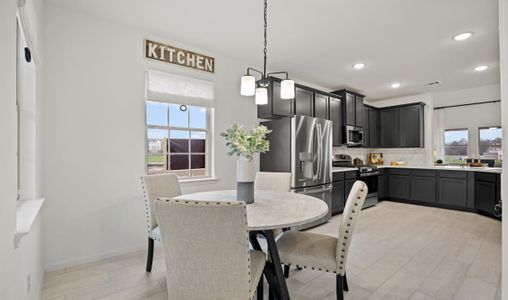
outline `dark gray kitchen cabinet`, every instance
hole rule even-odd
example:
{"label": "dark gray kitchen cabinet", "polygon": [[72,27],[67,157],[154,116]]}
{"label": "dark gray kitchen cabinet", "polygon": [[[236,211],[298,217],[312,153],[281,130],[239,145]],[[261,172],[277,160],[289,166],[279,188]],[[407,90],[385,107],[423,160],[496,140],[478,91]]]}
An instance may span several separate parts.
{"label": "dark gray kitchen cabinet", "polygon": [[415,104],[417,105],[401,106],[399,109],[399,114],[398,147],[424,147],[424,122],[423,118],[424,108],[422,104]]}
{"label": "dark gray kitchen cabinet", "polygon": [[356,181],[356,179],[346,179],[345,181],[345,185],[344,202],[344,207],[346,202],[349,196],[349,194],[353,186]]}
{"label": "dark gray kitchen cabinet", "polygon": [[356,107],[355,102],[356,100],[354,95],[349,93],[345,93],[345,124],[351,126],[356,126]]}
{"label": "dark gray kitchen cabinet", "polygon": [[342,113],[341,100],[337,98],[330,97],[329,102],[329,118],[332,122],[333,146],[338,146],[342,145]]}
{"label": "dark gray kitchen cabinet", "polygon": [[314,112],[313,110],[314,106],[313,102],[314,98],[314,92],[310,90],[302,88],[303,87],[296,87],[295,91],[295,95],[294,106],[295,115],[300,115],[312,117],[314,116]]}
{"label": "dark gray kitchen cabinet", "polygon": [[436,203],[436,179],[435,175],[433,176],[427,176],[411,175],[411,179],[410,188],[411,188],[410,199],[411,201],[415,201],[429,203]]}
{"label": "dark gray kitchen cabinet", "polygon": [[385,148],[394,148],[398,146],[399,128],[399,107],[394,107],[392,108],[387,108],[381,109],[379,114],[380,126],[380,147]]}
{"label": "dark gray kitchen cabinet", "polygon": [[371,144],[370,139],[370,126],[369,128],[370,119],[369,117],[370,111],[373,109],[369,106],[364,106],[363,109],[363,117],[364,139],[365,143],[362,146],[362,147],[367,148],[371,147],[370,144]]}
{"label": "dark gray kitchen cabinet", "polygon": [[494,217],[494,207],[499,200],[499,187],[500,189],[499,174],[478,173],[475,174],[474,193],[475,191],[475,209],[481,212],[489,215]]}
{"label": "dark gray kitchen cabinet", "polygon": [[390,198],[392,198],[404,200],[409,200],[410,198],[410,177],[407,175],[402,175],[390,174],[389,177],[389,192]]}
{"label": "dark gray kitchen cabinet", "polygon": [[380,170],[380,174],[378,177],[378,197],[381,201],[381,199],[385,199],[389,197],[388,188],[388,175],[385,168]]}
{"label": "dark gray kitchen cabinet", "polygon": [[329,113],[329,97],[326,95],[315,93],[314,96],[314,117],[319,118],[325,119],[329,119],[330,118]]}
{"label": "dark gray kitchen cabinet", "polygon": [[280,94],[280,83],[276,81],[271,81],[270,85],[268,88],[268,103],[265,105],[258,105],[257,108],[258,114],[258,118],[267,119],[271,119],[285,117],[293,115],[293,99],[281,99]]}
{"label": "dark gray kitchen cabinet", "polygon": [[356,126],[364,128],[366,128],[365,120],[364,115],[364,98],[363,96],[355,95],[355,112]]}
{"label": "dark gray kitchen cabinet", "polygon": [[452,206],[460,208],[467,208],[467,176],[466,172],[462,171],[437,171],[437,203]]}
{"label": "dark gray kitchen cabinet", "polygon": [[341,181],[333,182],[332,185],[332,214],[337,214],[343,211],[344,207],[344,197],[345,181],[343,180]]}
{"label": "dark gray kitchen cabinet", "polygon": [[369,147],[372,148],[378,148],[380,147],[379,134],[379,110],[375,108],[369,108],[368,113],[368,121],[369,125],[368,127]]}

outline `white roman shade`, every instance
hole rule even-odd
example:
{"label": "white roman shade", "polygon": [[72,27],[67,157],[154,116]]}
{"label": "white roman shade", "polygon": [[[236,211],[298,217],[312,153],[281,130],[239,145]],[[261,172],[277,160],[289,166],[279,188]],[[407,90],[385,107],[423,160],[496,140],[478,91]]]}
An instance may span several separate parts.
{"label": "white roman shade", "polygon": [[209,81],[189,77],[153,70],[147,70],[147,101],[157,101],[170,103],[191,105],[207,107],[214,107],[215,103],[215,96],[214,83]]}

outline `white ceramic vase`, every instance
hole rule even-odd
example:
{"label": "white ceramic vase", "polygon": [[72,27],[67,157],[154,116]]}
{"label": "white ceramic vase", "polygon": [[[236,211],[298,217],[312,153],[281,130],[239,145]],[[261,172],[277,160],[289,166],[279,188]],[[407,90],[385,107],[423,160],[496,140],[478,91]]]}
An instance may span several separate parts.
{"label": "white ceramic vase", "polygon": [[237,186],[237,200],[244,201],[249,204],[254,202],[254,182],[256,173],[255,168],[254,161],[241,156],[237,160],[236,172]]}

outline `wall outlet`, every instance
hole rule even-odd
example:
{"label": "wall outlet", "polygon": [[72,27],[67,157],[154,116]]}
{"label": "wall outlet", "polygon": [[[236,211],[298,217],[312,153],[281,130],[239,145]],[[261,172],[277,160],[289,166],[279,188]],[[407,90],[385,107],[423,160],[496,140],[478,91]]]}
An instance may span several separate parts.
{"label": "wall outlet", "polygon": [[30,294],[32,282],[31,281],[31,275],[29,274],[27,274],[27,293]]}

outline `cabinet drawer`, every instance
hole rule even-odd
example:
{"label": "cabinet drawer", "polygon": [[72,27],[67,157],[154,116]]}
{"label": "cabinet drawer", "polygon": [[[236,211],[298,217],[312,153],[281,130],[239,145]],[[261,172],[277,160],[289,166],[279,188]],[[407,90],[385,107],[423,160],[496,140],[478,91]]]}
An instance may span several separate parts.
{"label": "cabinet drawer", "polygon": [[391,168],[390,168],[389,170],[389,174],[398,175],[410,175],[410,170],[408,169]]}
{"label": "cabinet drawer", "polygon": [[343,181],[345,177],[344,178],[344,173],[346,172],[336,172],[332,173],[332,178],[333,182],[339,181]]}
{"label": "cabinet drawer", "polygon": [[345,172],[345,179],[357,179],[357,172],[355,171],[349,171]]}
{"label": "cabinet drawer", "polygon": [[438,171],[438,176],[442,178],[449,178],[466,179],[467,177],[467,171]]}
{"label": "cabinet drawer", "polygon": [[434,177],[436,176],[436,172],[433,170],[416,169],[412,169],[414,170],[411,170],[411,175],[415,176],[430,177]]}
{"label": "cabinet drawer", "polygon": [[476,172],[475,175],[475,179],[478,180],[491,182],[495,183],[498,175],[497,174],[493,174],[478,172]]}

